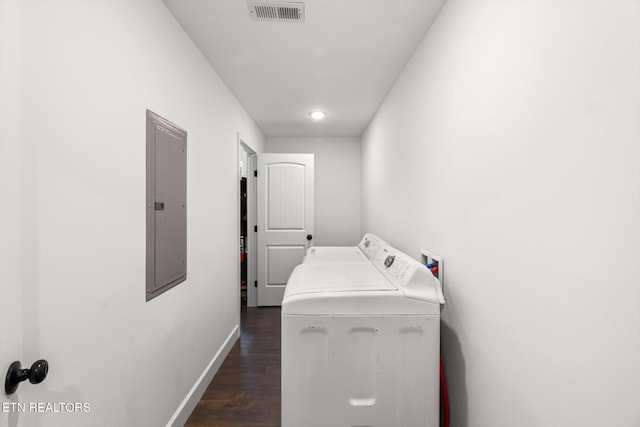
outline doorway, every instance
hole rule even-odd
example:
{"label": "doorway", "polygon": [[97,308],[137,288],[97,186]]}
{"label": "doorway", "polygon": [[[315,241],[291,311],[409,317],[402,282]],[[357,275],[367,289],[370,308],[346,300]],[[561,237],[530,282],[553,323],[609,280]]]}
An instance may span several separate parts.
{"label": "doorway", "polygon": [[258,154],[249,145],[242,135],[238,134],[238,245],[239,252],[238,265],[239,291],[238,296],[243,306],[251,307],[280,305],[288,278],[295,266],[301,263],[306,249],[313,244],[314,214],[314,154],[301,154],[279,153]]}
{"label": "doorway", "polygon": [[256,269],[255,254],[256,248],[255,235],[251,224],[255,223],[256,194],[253,173],[255,166],[255,160],[256,152],[242,135],[238,132],[238,204],[239,228],[238,232],[239,238],[239,298],[242,306],[256,307],[256,292],[255,288],[256,278]]}

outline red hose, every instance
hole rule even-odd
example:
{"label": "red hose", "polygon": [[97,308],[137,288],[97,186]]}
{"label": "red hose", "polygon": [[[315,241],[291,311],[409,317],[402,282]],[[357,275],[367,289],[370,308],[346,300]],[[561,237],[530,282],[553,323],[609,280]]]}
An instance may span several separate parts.
{"label": "red hose", "polygon": [[449,427],[450,421],[450,412],[448,394],[446,383],[444,368],[442,357],[442,352],[440,355],[440,376],[441,394],[443,405],[443,422],[442,427]]}

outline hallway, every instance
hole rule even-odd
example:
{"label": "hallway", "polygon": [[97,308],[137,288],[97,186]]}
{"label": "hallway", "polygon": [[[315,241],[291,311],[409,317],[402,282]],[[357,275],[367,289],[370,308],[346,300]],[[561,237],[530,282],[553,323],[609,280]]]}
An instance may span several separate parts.
{"label": "hallway", "polygon": [[241,337],[235,344],[194,410],[185,427],[280,427],[280,307],[247,308],[242,306],[241,319]]}
{"label": "hallway", "polygon": [[[454,427],[640,427],[640,120],[640,0],[329,0],[244,0],[0,0],[0,367],[6,373],[15,361],[25,368],[44,358],[50,366],[45,383],[25,383],[0,399],[0,427],[89,427],[277,426],[295,400],[288,395],[287,372],[294,372],[284,353],[285,381],[281,386],[280,309],[240,309],[242,258],[247,264],[247,305],[256,306],[261,287],[283,288],[307,247],[355,246],[364,233],[371,233],[420,263],[426,252],[439,255],[445,305],[440,315],[440,340]],[[256,155],[308,155],[314,158],[313,174],[276,166],[271,176],[240,153],[242,146]],[[267,231],[293,227],[276,217],[296,219],[300,243],[264,243]],[[247,209],[247,233],[241,247],[241,174],[255,194],[255,209]],[[92,410],[65,414],[17,411],[13,403],[62,405]],[[301,179],[313,176],[313,189],[291,184],[295,191],[266,192],[258,183],[285,182],[289,173]],[[255,6],[300,10],[298,14],[260,20]],[[318,416],[306,421],[282,427],[336,427]],[[353,360],[358,367],[377,362],[365,346]],[[295,208],[286,208],[260,191],[289,201],[297,193]],[[374,396],[367,390],[353,402],[365,408]],[[375,420],[354,421],[351,425],[402,425]],[[150,112],[175,126],[155,127]],[[415,375],[397,382],[406,391]],[[371,304],[354,304],[356,309],[370,310]],[[302,213],[313,212],[312,223]]]}

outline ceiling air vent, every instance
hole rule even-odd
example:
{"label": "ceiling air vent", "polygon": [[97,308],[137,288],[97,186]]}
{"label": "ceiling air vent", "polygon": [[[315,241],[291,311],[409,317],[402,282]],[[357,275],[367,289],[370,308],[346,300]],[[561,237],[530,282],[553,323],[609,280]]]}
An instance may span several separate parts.
{"label": "ceiling air vent", "polygon": [[285,2],[257,0],[248,0],[249,9],[252,20],[265,21],[303,22],[304,22],[304,3],[298,2]]}

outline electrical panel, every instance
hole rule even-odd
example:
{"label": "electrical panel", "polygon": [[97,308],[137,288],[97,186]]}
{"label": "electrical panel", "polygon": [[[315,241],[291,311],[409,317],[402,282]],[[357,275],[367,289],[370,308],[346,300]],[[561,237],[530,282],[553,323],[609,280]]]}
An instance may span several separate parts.
{"label": "electrical panel", "polygon": [[146,142],[146,228],[146,300],[148,301],[186,280],[187,270],[186,167],[187,132],[165,119],[147,109]]}

